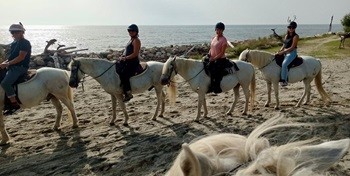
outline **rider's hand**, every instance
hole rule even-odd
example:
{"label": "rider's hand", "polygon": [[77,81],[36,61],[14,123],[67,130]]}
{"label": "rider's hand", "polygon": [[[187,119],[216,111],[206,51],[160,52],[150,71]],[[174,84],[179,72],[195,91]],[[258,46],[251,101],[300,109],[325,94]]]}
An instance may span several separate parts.
{"label": "rider's hand", "polygon": [[9,66],[8,62],[4,63],[2,63],[0,64],[0,68],[3,69]]}

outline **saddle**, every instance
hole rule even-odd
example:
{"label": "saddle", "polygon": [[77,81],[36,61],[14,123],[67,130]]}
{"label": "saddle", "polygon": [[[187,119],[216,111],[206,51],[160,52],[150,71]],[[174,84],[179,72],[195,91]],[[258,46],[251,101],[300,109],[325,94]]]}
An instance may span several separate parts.
{"label": "saddle", "polygon": [[[19,104],[21,104],[21,102],[18,97],[18,84],[26,82],[32,79],[36,75],[37,71],[35,69],[31,69],[27,71],[27,73],[18,78],[18,80],[13,84],[13,88],[14,88],[16,94],[16,98]],[[7,110],[11,105],[11,103],[5,92],[4,101],[4,110]],[[4,78],[6,74],[7,70],[7,69],[1,69],[0,72],[0,83]]]}
{"label": "saddle", "polygon": [[[229,74],[233,74],[235,71],[239,71],[239,69],[236,63],[228,59],[224,59],[218,60],[214,62],[209,62],[209,58],[207,57],[206,59],[205,57],[203,61],[205,73],[211,78],[211,82],[208,89],[207,93],[211,92],[218,93],[222,92],[220,85],[221,81],[223,77]],[[232,68],[233,66],[233,70]]]}
{"label": "saddle", "polygon": [[[223,71],[218,72],[222,77],[228,75],[228,74],[232,74],[236,71],[239,71],[239,69],[236,63],[235,62],[228,59],[226,59],[224,64],[222,64]],[[214,74],[211,72],[217,71],[217,70],[209,68],[211,67],[210,65],[209,58],[206,58],[203,60],[204,70],[207,75],[208,76],[210,77]],[[234,70],[232,70],[232,67],[234,67]]]}
{"label": "saddle", "polygon": [[[140,63],[136,69],[135,68],[135,73],[132,75],[134,76],[138,75],[142,73],[147,70],[148,66],[146,62],[140,62]],[[117,74],[121,74],[122,73],[124,68],[123,66],[124,65],[119,62],[117,62],[116,65],[116,72]]]}
{"label": "saddle", "polygon": [[[296,57],[288,66],[288,69],[299,66],[303,63],[303,59],[301,57],[297,56]],[[280,66],[281,68],[284,58],[286,57],[283,55],[275,55],[275,58],[276,64]]]}

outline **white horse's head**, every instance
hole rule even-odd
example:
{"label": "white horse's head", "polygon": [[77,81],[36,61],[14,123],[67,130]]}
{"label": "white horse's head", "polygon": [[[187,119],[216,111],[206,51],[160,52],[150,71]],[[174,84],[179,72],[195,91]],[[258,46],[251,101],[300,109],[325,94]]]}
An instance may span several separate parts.
{"label": "white horse's head", "polygon": [[162,70],[161,80],[161,84],[163,85],[167,85],[170,84],[171,79],[177,74],[176,62],[174,61],[176,61],[176,57],[169,57],[169,58],[165,63]]}
{"label": "white horse's head", "polygon": [[77,59],[72,59],[68,66],[68,69],[71,71],[69,83],[70,87],[77,88],[79,84],[81,79],[84,77],[84,73],[80,68],[80,63],[79,59],[75,58]]}
{"label": "white horse's head", "polygon": [[244,49],[246,50],[242,51],[239,57],[239,61],[240,60],[247,62],[250,62],[249,58],[249,54],[250,50],[248,49]]}

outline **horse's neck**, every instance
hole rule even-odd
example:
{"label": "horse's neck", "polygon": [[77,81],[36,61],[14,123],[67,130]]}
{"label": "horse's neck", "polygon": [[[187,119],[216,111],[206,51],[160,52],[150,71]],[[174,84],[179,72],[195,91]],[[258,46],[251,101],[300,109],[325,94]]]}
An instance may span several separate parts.
{"label": "horse's neck", "polygon": [[272,62],[273,56],[272,54],[265,52],[259,51],[255,51],[255,53],[252,53],[252,58],[251,63],[257,67],[260,68],[264,67]]}
{"label": "horse's neck", "polygon": [[182,76],[186,80],[191,78],[200,72],[203,68],[203,64],[194,60],[184,59],[178,59],[177,58],[176,63],[178,74]]}
{"label": "horse's neck", "polygon": [[86,60],[81,60],[81,67],[82,71],[86,73],[88,75],[92,77],[96,77],[100,75],[102,73],[107,70],[109,66],[111,66],[112,63],[107,62],[103,60],[91,59],[84,59]]}

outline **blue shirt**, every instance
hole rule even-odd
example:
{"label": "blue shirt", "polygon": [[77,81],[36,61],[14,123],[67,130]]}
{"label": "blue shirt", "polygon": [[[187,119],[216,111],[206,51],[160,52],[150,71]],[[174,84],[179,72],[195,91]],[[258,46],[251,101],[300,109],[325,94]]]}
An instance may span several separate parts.
{"label": "blue shirt", "polygon": [[29,41],[23,38],[17,41],[12,42],[11,45],[9,53],[8,61],[14,60],[15,58],[19,56],[20,51],[24,51],[27,52],[27,53],[24,59],[20,62],[16,64],[13,65],[18,66],[22,66],[28,68],[29,68],[30,59],[31,55],[31,45]]}

